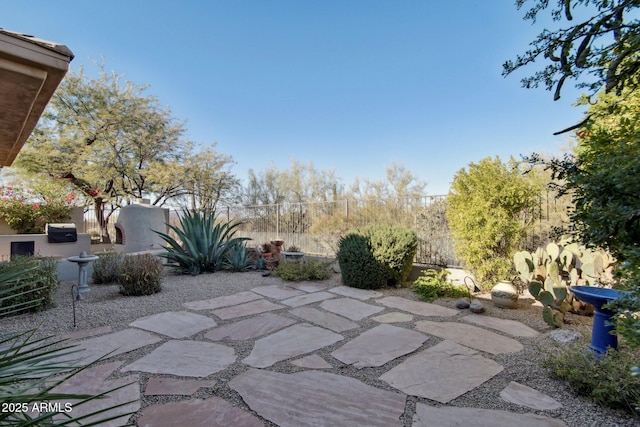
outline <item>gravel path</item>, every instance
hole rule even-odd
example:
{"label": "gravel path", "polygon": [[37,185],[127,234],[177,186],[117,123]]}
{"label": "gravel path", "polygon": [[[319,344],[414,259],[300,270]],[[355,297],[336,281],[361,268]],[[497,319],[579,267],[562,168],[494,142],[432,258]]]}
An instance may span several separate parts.
{"label": "gravel path", "polygon": [[[73,327],[71,283],[63,283],[55,293],[56,306],[44,312],[0,320],[0,328],[4,333],[39,327],[36,336],[57,335],[61,336],[82,330],[111,325],[113,332],[127,328],[128,324],[141,317],[161,312],[183,310],[183,302],[203,300],[249,290],[257,286],[284,283],[277,277],[263,277],[257,272],[241,273],[218,272],[194,277],[166,275],[161,293],[143,297],[124,297],[119,294],[117,285],[92,285],[92,291],[85,300],[76,304],[77,329]],[[561,402],[565,406],[559,410],[539,412],[539,414],[561,419],[570,427],[639,426],[640,420],[624,412],[602,408],[574,394],[566,383],[551,378],[539,364],[546,349],[560,345],[547,336],[550,329],[541,319],[540,308],[532,304],[533,300],[525,299],[518,310],[501,309],[492,305],[487,295],[479,295],[487,310],[487,315],[520,321],[544,334],[536,338],[517,338],[526,347],[522,352],[502,355],[485,355],[504,366],[504,370],[486,383],[452,401],[448,405],[505,410],[518,413],[535,412],[503,401],[498,395],[512,380],[532,387]],[[380,388],[397,391],[377,378],[383,373],[405,360],[407,356],[399,358],[379,368],[358,369],[343,365],[329,355],[342,344],[338,343],[316,352],[337,368],[336,373],[353,377]],[[226,384],[231,378],[245,371],[249,367],[237,361],[229,368],[210,377],[216,380],[215,387],[198,390],[194,397],[204,398],[214,395],[222,397],[237,406],[250,411],[239,395]],[[407,410],[403,419],[406,426],[410,426],[417,401],[436,406],[444,406],[425,399],[408,396]],[[253,347],[253,342],[233,342],[224,344],[233,347],[240,360],[248,355]],[[590,333],[592,319],[574,317],[572,327],[586,335]],[[397,296],[417,300],[417,296],[408,289],[389,289],[381,290],[387,296]],[[142,396],[142,406],[176,400],[171,396]],[[147,353],[149,349],[141,349],[116,357],[128,364]],[[269,369],[281,372],[295,372],[301,369],[281,361]],[[337,274],[323,284],[339,286],[341,277]],[[366,330],[379,324],[375,321],[366,319],[360,322]],[[141,373],[141,391],[145,388],[150,374]],[[434,336],[425,344],[425,348],[436,344],[442,340]],[[348,339],[353,338],[363,330],[341,333]],[[453,307],[454,300],[441,299],[438,304]],[[404,326],[411,328],[420,317],[416,315],[414,321]],[[191,339],[203,340],[204,331]],[[396,310],[387,309],[380,314]],[[452,320],[432,318],[428,320]],[[274,426],[268,420],[265,425]],[[223,325],[232,321],[217,323]]]}

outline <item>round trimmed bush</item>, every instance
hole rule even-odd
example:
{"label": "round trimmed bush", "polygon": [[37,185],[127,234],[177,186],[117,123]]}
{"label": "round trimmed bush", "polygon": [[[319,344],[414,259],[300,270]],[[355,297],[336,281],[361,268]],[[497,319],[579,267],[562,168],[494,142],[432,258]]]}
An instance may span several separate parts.
{"label": "round trimmed bush", "polygon": [[415,233],[411,230],[400,227],[380,224],[376,224],[359,228],[355,231],[367,237],[374,257],[383,268],[385,278],[388,285],[396,285],[406,281],[411,271],[417,250],[418,243],[418,239]]}
{"label": "round trimmed bush", "polygon": [[343,283],[347,286],[364,289],[378,289],[386,285],[387,281],[383,273],[383,269],[379,262],[374,258],[369,241],[365,236],[355,233],[348,233],[340,239],[337,257],[342,275]]}

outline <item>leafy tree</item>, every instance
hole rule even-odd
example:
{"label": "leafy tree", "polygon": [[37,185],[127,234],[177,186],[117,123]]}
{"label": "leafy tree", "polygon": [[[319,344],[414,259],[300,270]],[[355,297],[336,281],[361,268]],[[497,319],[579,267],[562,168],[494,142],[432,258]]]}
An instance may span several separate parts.
{"label": "leafy tree", "polygon": [[268,205],[282,203],[286,200],[286,190],[278,183],[282,173],[275,165],[271,165],[267,170],[256,173],[253,169],[249,169],[248,173],[249,179],[247,184],[243,189],[243,204],[248,206],[261,205]]}
{"label": "leafy tree", "polygon": [[579,238],[588,245],[607,248],[620,262],[621,284],[635,292],[637,298],[624,301],[618,325],[630,342],[640,346],[640,320],[632,314],[640,311],[640,247],[640,150],[640,92],[628,89],[621,95],[599,93],[598,102],[591,106],[587,113],[591,117],[577,133],[577,145],[574,153],[568,153],[562,158],[545,162],[535,155],[530,159],[535,162],[544,163],[552,170],[554,176],[564,181],[563,191],[572,195],[576,207],[570,219]]}
{"label": "leafy tree", "polygon": [[339,181],[333,170],[317,170],[311,161],[306,165],[292,158],[289,170],[279,170],[275,165],[271,165],[267,170],[259,173],[249,170],[249,181],[243,192],[243,204],[248,205],[263,205],[285,203],[301,203],[334,200],[338,198],[339,190]]}
{"label": "leafy tree", "polygon": [[385,179],[377,181],[364,180],[362,183],[357,177],[350,189],[350,193],[351,197],[362,200],[367,199],[393,200],[409,198],[416,198],[424,196],[424,190],[427,184],[416,175],[406,169],[404,165],[393,162],[385,169]]}
{"label": "leafy tree", "polygon": [[180,167],[171,169],[158,169],[153,172],[157,173],[175,174],[175,177],[154,177],[160,182],[175,182],[181,188],[185,195],[183,198],[191,210],[215,210],[219,202],[223,201],[232,204],[235,200],[240,188],[240,182],[230,169],[233,162],[232,157],[215,151],[216,143],[186,157]]}
{"label": "leafy tree", "polygon": [[[54,95],[38,126],[17,159],[16,165],[30,172],[46,172],[50,177],[66,179],[93,203],[101,229],[103,241],[109,241],[107,226],[109,217],[115,208],[134,198],[151,197],[153,205],[163,205],[167,200],[196,193],[194,168],[185,169],[186,163],[213,159],[212,154],[204,152],[191,159],[192,144],[184,139],[184,125],[176,121],[169,110],[162,107],[156,98],[145,93],[146,87],[136,85],[129,81],[122,83],[122,77],[114,73],[105,73],[103,65],[98,78],[87,78],[81,68],[78,73],[68,75]],[[219,159],[224,163],[231,160],[224,157]]]}
{"label": "leafy tree", "polygon": [[557,0],[554,6],[550,6],[549,0],[516,0],[518,10],[526,4],[533,4],[523,18],[534,22],[543,11],[549,9],[553,21],[564,21],[573,23],[574,16],[585,16],[572,25],[552,31],[544,29],[530,45],[531,49],[523,55],[519,55],[515,61],[507,61],[503,66],[503,75],[508,75],[520,68],[533,63],[541,57],[548,62],[544,68],[533,75],[522,79],[523,87],[529,88],[544,85],[548,91],[555,87],[554,100],[559,99],[563,85],[567,79],[580,80],[584,74],[592,75],[594,79],[576,85],[594,93],[604,87],[607,92],[613,90],[620,94],[626,87],[635,88],[638,84],[638,72],[640,68],[640,21],[637,14],[640,3],[636,0]]}
{"label": "leafy tree", "polygon": [[483,286],[488,288],[497,281],[509,278],[511,270],[511,259],[533,218],[525,214],[535,205],[539,190],[531,181],[524,177],[513,161],[506,165],[497,157],[484,159],[477,163],[471,163],[466,169],[462,169],[455,174],[448,196],[447,218],[454,241],[454,248],[458,257],[463,260]]}

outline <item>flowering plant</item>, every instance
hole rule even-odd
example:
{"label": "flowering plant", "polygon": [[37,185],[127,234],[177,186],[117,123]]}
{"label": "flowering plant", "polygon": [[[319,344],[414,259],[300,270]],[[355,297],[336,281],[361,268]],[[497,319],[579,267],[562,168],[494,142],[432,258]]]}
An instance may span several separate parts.
{"label": "flowering plant", "polygon": [[63,222],[68,220],[75,201],[75,192],[64,194],[43,194],[30,189],[15,187],[0,187],[0,218],[6,221],[11,228],[21,234],[43,233],[45,224],[50,223]]}

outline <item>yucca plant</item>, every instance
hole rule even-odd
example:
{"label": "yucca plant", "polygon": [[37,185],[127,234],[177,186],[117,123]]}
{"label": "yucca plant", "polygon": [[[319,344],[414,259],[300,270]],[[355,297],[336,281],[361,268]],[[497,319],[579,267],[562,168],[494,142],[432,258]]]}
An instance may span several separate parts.
{"label": "yucca plant", "polygon": [[[34,426],[92,426],[99,425],[130,414],[108,414],[108,412],[131,403],[127,402],[92,412],[83,416],[73,417],[73,409],[81,405],[91,405],[93,401],[127,385],[121,386],[97,395],[60,393],[55,389],[92,364],[77,369],[77,361],[69,361],[67,357],[78,351],[71,345],[64,346],[64,340],[52,340],[53,337],[34,339],[34,330],[0,335],[0,407],[0,425],[21,427]],[[11,269],[0,270],[0,285],[15,284],[11,286],[0,287],[0,303],[14,297],[17,292],[32,292],[33,285],[30,281],[28,272]],[[32,412],[33,407],[42,402],[73,401],[70,412]],[[30,303],[36,306],[40,301],[34,299]],[[3,310],[15,310],[15,307],[7,306]]]}
{"label": "yucca plant", "polygon": [[155,231],[167,244],[166,251],[158,255],[165,258],[170,262],[177,264],[177,268],[194,276],[206,271],[213,272],[221,269],[226,251],[235,244],[240,243],[249,239],[233,237],[241,223],[233,221],[224,222],[216,222],[216,210],[199,211],[193,210],[184,210],[180,217],[178,226],[167,224],[168,228],[176,234],[177,240],[166,233]]}

